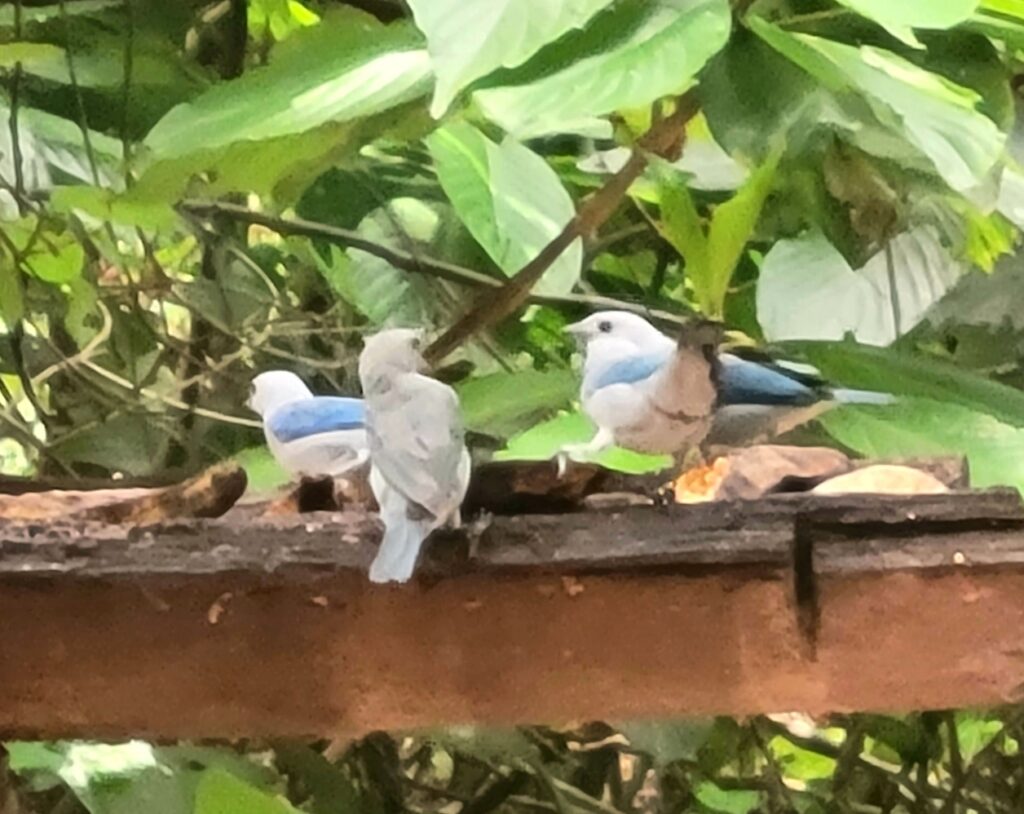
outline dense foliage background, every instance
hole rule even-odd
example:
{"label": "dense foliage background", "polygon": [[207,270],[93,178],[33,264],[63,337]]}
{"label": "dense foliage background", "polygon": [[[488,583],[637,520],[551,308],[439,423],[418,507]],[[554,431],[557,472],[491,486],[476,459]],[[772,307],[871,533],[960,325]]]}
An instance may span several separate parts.
{"label": "dense foliage background", "polygon": [[[0,7],[0,473],[176,479],[212,461],[238,455],[257,487],[274,483],[256,423],[241,406],[252,374],[267,367],[293,368],[321,392],[356,392],[354,364],[362,332],[395,323],[448,327],[485,290],[524,267],[569,222],[581,201],[608,182],[650,127],[687,111],[682,156],[652,157],[601,227],[577,238],[546,270],[525,311],[462,343],[448,361],[477,445],[506,456],[541,457],[589,432],[573,405],[572,348],[558,329],[596,303],[655,308],[664,327],[694,310],[726,321],[737,344],[776,344],[847,385],[889,390],[905,397],[896,408],[835,411],[822,424],[832,441],[869,456],[966,452],[975,484],[1024,485],[1024,268],[1017,252],[1024,215],[1018,55],[1024,44],[1024,2],[1003,0],[368,0],[353,3],[286,0],[72,0],[42,5],[24,0]],[[929,713],[900,719],[856,716],[826,722],[753,720],[557,731],[376,736],[351,745],[245,744],[238,748],[7,744],[12,775],[0,772],[0,811],[197,812],[493,811],[1021,811],[1020,715]],[[662,463],[613,450],[604,461],[637,472]]]}

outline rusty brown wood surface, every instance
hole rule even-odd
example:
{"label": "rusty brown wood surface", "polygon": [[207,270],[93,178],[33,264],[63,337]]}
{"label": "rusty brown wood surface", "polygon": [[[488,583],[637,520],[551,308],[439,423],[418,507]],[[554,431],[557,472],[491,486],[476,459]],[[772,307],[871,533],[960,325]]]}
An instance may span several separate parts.
{"label": "rusty brown wood surface", "polygon": [[1,523],[0,541],[0,734],[12,737],[187,738],[257,735],[329,736],[452,723],[546,723],[704,714],[870,709],[897,710],[999,703],[1016,699],[1024,680],[1024,513],[1016,493],[984,492],[913,498],[782,496],[760,501],[495,518],[475,545],[458,533],[434,539],[417,577],[407,586],[373,586],[364,576],[380,532],[375,516],[357,513],[320,514],[258,522],[228,518],[140,528],[86,524]]}

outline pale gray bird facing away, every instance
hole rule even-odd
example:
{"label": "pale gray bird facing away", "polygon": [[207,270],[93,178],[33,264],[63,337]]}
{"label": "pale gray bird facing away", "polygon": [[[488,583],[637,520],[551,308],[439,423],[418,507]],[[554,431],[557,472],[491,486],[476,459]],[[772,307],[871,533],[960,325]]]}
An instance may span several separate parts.
{"label": "pale gray bird facing away", "polygon": [[590,456],[613,444],[641,452],[678,454],[703,444],[710,446],[733,446],[763,441],[812,419],[837,404],[886,404],[895,401],[891,394],[829,388],[812,369],[781,363],[750,361],[728,353],[717,353],[717,341],[699,336],[701,329],[683,329],[679,342],[671,340],[638,315],[621,311],[598,312],[565,329],[583,342],[585,355],[581,396],[583,410],[598,427],[592,442],[564,449],[569,456]]}
{"label": "pale gray bird facing away", "polygon": [[461,523],[460,507],[468,487],[470,472],[470,457],[464,442],[464,430],[457,394],[448,386],[419,372],[426,367],[420,351],[422,332],[405,329],[390,329],[368,338],[359,361],[359,372],[367,408],[367,427],[371,457],[370,485],[377,500],[385,530],[381,546],[369,570],[371,582],[408,581],[412,576],[422,544],[432,531],[447,523],[457,526]]}
{"label": "pale gray bird facing away", "polygon": [[261,416],[268,448],[277,461],[292,475],[336,477],[363,464],[369,455],[365,423],[365,407],[363,399],[314,395],[297,375],[289,371],[269,371],[257,375],[252,382],[247,406]]}

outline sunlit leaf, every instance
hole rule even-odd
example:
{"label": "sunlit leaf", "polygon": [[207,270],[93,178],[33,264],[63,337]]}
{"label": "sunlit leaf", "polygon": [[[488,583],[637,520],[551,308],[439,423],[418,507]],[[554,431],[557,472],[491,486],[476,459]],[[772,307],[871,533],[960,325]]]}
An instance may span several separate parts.
{"label": "sunlit leaf", "polygon": [[81,245],[72,239],[68,239],[55,244],[37,243],[36,247],[25,259],[26,266],[35,277],[46,282],[58,285],[68,283],[81,275],[85,258],[85,252]]}
{"label": "sunlit leaf", "polygon": [[[439,181],[466,227],[499,267],[509,275],[516,273],[559,233],[575,214],[573,203],[553,169],[540,157],[513,139],[507,138],[498,146],[470,124],[453,123],[437,131],[426,140],[436,165]],[[582,242],[577,239],[554,261],[535,287],[541,293],[567,293],[575,286],[581,270]]]}
{"label": "sunlit leaf", "polygon": [[265,446],[249,447],[235,454],[234,460],[245,469],[248,490],[253,493],[270,492],[275,490],[289,482],[290,476],[280,465]]}
{"label": "sunlit leaf", "polygon": [[437,76],[437,84],[430,113],[437,118],[444,113],[460,90],[475,80],[500,67],[514,67],[523,63],[544,45],[572,29],[581,27],[594,14],[609,4],[612,0],[411,0],[410,5],[417,24],[426,36],[431,57]]}
{"label": "sunlit leaf", "polygon": [[[591,440],[596,430],[591,423],[581,412],[563,414],[536,426],[510,439],[505,449],[494,454],[496,460],[550,460],[567,444],[583,443]],[[607,468],[633,474],[641,474],[661,471],[674,465],[672,457],[647,455],[620,448],[611,448],[594,457],[592,462]]]}
{"label": "sunlit leaf", "polygon": [[761,804],[761,794],[755,791],[737,790],[729,790],[723,789],[711,782],[701,782],[694,790],[696,797],[708,811],[724,814],[750,814]]}
{"label": "sunlit leaf", "polygon": [[267,140],[311,130],[328,122],[341,122],[378,113],[425,94],[429,86],[429,58],[414,28],[403,23],[384,27],[368,16],[351,10],[326,17],[320,25],[302,30],[287,40],[269,66],[247,72],[240,79],[219,84],[191,102],[172,109],[148,134],[145,145],[161,158],[174,158],[194,152],[213,150],[239,141]]}
{"label": "sunlit leaf", "polygon": [[511,373],[499,373],[468,379],[456,388],[467,429],[500,437],[506,437],[529,426],[539,418],[567,405],[579,393],[579,378],[570,370],[524,370]]}
{"label": "sunlit leaf", "polygon": [[992,120],[978,111],[979,95],[938,75],[924,70],[891,52],[871,46],[856,47],[805,34],[786,32],[757,17],[751,17],[750,26],[769,44],[833,90],[857,93],[867,101],[878,120],[899,134],[928,158],[937,173],[955,190],[966,193],[979,188],[1000,159],[1005,138]]}
{"label": "sunlit leaf", "polygon": [[212,770],[204,774],[196,790],[194,814],[296,814],[297,810],[282,797],[272,796],[250,785],[224,770]]}
{"label": "sunlit leaf", "polygon": [[988,414],[1011,425],[1024,427],[1024,392],[921,353],[914,353],[855,344],[850,342],[835,343],[817,342],[790,342],[783,346],[787,352],[801,354],[830,381],[841,382],[844,386],[917,397],[960,406]]}
{"label": "sunlit leaf", "polygon": [[695,75],[728,40],[732,20],[727,0],[654,0],[650,2],[626,4],[596,18],[573,43],[571,64],[564,66],[556,62],[544,72],[544,52],[539,55],[543,77],[525,84],[491,88],[474,92],[473,99],[488,117],[520,139],[591,125],[595,118],[618,110],[642,108],[660,97],[681,92],[692,82]]}
{"label": "sunlit leaf", "polygon": [[961,454],[967,456],[972,487],[980,488],[999,485],[1015,487],[1024,492],[1024,429],[1006,424],[989,414],[975,411],[955,403],[915,399],[904,399],[896,404],[881,408],[844,408],[827,413],[821,420],[827,431],[844,445],[865,456],[875,458],[921,457]]}
{"label": "sunlit leaf", "polygon": [[854,270],[821,233],[812,231],[798,238],[778,241],[765,255],[757,288],[757,316],[768,339],[842,339],[848,332],[863,343],[886,345],[915,326],[924,316],[927,309],[952,287],[966,270],[965,265],[953,259],[930,227],[922,227],[894,238],[889,247],[892,263],[892,275],[890,279],[889,256],[884,249],[872,257],[862,269]]}
{"label": "sunlit leaf", "polygon": [[978,0],[901,0],[894,2],[887,0],[837,0],[842,4],[879,23],[895,36],[911,45],[919,45],[912,32],[912,28],[935,29],[948,29],[968,19],[978,6]]}

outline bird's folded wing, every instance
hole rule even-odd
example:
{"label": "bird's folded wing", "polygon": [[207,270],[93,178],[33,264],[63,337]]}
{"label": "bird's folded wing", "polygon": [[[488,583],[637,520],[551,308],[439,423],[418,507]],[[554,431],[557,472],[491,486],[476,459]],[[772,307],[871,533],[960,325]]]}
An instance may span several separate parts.
{"label": "bird's folded wing", "polygon": [[324,396],[301,400],[283,406],[275,411],[268,417],[267,426],[278,440],[284,443],[324,433],[350,429],[357,429],[365,426],[366,418],[365,404],[362,399]]}
{"label": "bird's folded wing", "polygon": [[723,406],[743,405],[806,406],[822,400],[824,394],[801,379],[797,372],[790,372],[778,366],[758,363],[724,353],[720,355],[721,365],[719,391],[719,404]]}
{"label": "bird's folded wing", "polygon": [[408,500],[425,508],[436,516],[448,513],[452,499],[458,499],[460,462],[464,449],[464,430],[455,393],[445,385],[425,377],[417,377],[417,381],[410,385],[394,389],[389,397],[380,404],[375,403],[369,419],[371,456],[375,466],[391,487],[403,494]]}

